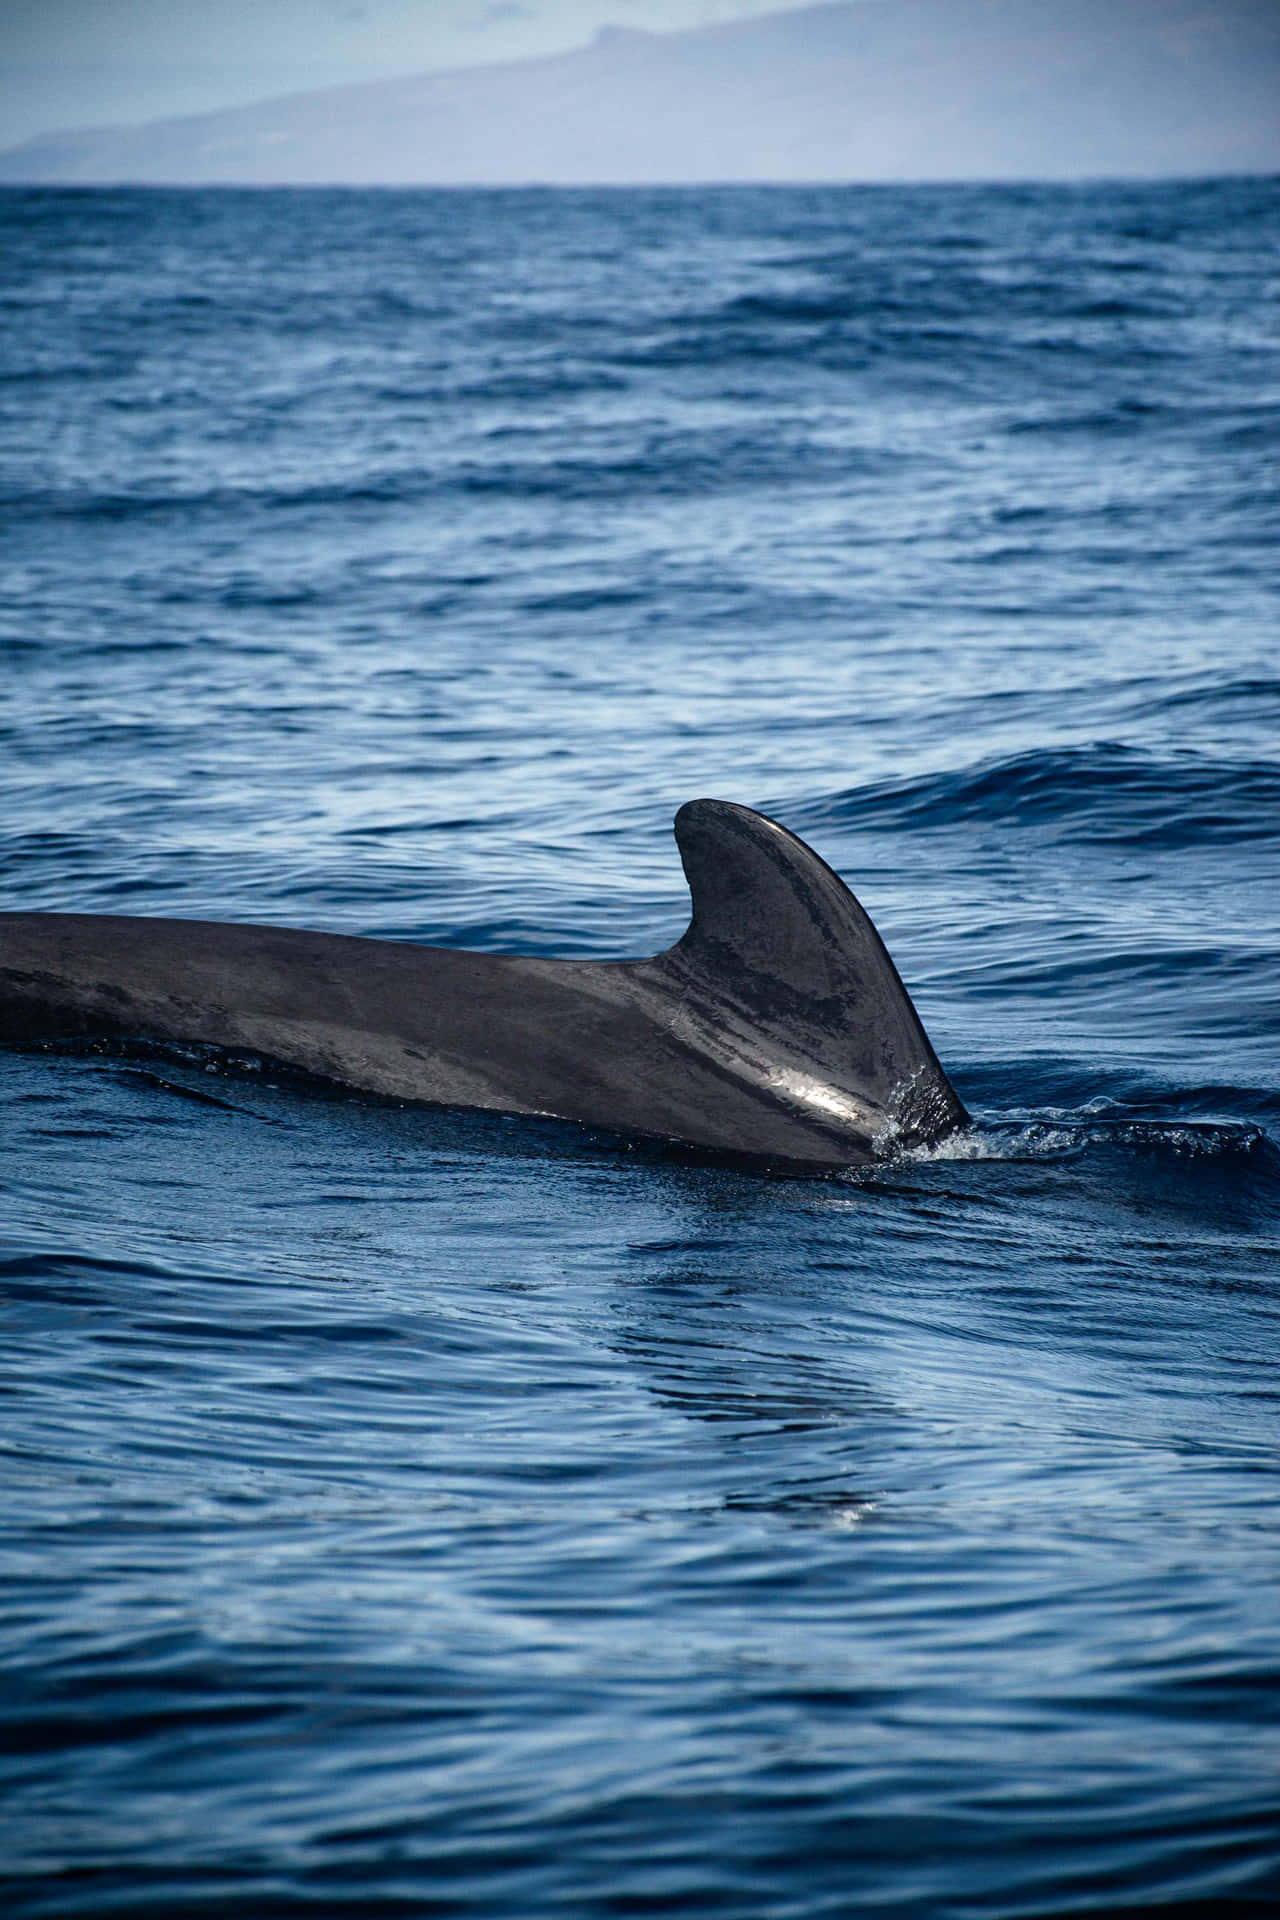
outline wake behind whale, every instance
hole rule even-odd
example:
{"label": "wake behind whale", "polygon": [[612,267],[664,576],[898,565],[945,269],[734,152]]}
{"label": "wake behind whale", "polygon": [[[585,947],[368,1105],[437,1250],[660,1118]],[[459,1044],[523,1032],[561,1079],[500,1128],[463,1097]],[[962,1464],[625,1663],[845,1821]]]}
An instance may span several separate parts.
{"label": "wake behind whale", "polygon": [[770,819],[734,803],[701,798],[680,808],[674,828],[692,899],[692,923],[677,945],[649,960],[585,962],[487,954],[298,930],[165,919],[47,914],[0,914],[0,1041],[115,1038],[194,1042],[248,1051],[353,1089],[407,1101],[563,1119],[647,1138],[816,1167],[856,1166],[905,1148],[934,1145],[968,1120],[878,933],[846,885],[804,842]]}

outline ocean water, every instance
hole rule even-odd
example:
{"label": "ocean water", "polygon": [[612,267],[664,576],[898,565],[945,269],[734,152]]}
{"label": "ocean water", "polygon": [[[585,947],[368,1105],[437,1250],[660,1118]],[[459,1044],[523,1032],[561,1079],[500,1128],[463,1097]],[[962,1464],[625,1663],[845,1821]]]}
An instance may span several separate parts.
{"label": "ocean water", "polygon": [[516,952],[624,958],[669,944],[688,910],[669,820],[683,799],[712,793],[773,812],[842,871],[878,923],[975,1124],[937,1152],[830,1179],[723,1166],[566,1126],[369,1103],[192,1049],[1,1052],[0,1903],[9,1916],[717,1916],[724,1920],[1274,1914],[1280,1887],[1280,182],[1240,180],[1116,187],[441,193],[8,191],[0,199],[0,906],[256,920]]}

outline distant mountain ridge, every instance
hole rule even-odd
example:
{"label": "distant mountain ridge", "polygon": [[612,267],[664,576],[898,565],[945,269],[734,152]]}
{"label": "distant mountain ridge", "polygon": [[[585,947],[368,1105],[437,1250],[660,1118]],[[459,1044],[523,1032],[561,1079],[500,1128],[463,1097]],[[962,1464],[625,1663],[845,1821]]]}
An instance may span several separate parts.
{"label": "distant mountain ridge", "polygon": [[29,183],[460,185],[1126,177],[1280,171],[1280,4],[1272,0],[971,0],[840,0],[676,34],[606,27],[589,47],[565,54],[286,96],[246,107],[153,123],[46,134],[0,153],[0,181]]}

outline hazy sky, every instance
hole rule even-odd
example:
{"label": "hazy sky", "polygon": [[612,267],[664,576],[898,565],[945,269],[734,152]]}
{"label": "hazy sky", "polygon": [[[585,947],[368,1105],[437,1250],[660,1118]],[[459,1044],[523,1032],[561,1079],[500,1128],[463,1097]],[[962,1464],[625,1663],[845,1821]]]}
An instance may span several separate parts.
{"label": "hazy sky", "polygon": [[659,29],[694,27],[805,4],[807,0],[204,0],[0,0],[0,147],[48,130],[155,118],[239,104],[305,88],[392,77],[401,73],[562,51],[588,42],[603,24]]}

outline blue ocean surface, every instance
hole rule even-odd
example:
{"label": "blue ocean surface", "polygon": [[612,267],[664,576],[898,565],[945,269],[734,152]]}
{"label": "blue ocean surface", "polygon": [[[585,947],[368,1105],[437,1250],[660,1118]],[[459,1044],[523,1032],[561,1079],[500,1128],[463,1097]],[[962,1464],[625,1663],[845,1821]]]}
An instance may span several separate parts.
{"label": "blue ocean surface", "polygon": [[194,1047],[0,1051],[0,1908],[15,1920],[708,1914],[720,1920],[1026,1920],[1079,1914],[1267,1916],[1280,1899],[1280,181],[1118,186],[349,193],[7,190],[0,204],[0,906],[280,923],[510,952],[604,958],[655,953],[683,931],[688,907],[670,817],[703,793],[759,806],[804,836],[851,884],[881,929],[974,1125],[937,1149],[829,1178],[734,1166],[565,1125],[368,1102]]}

